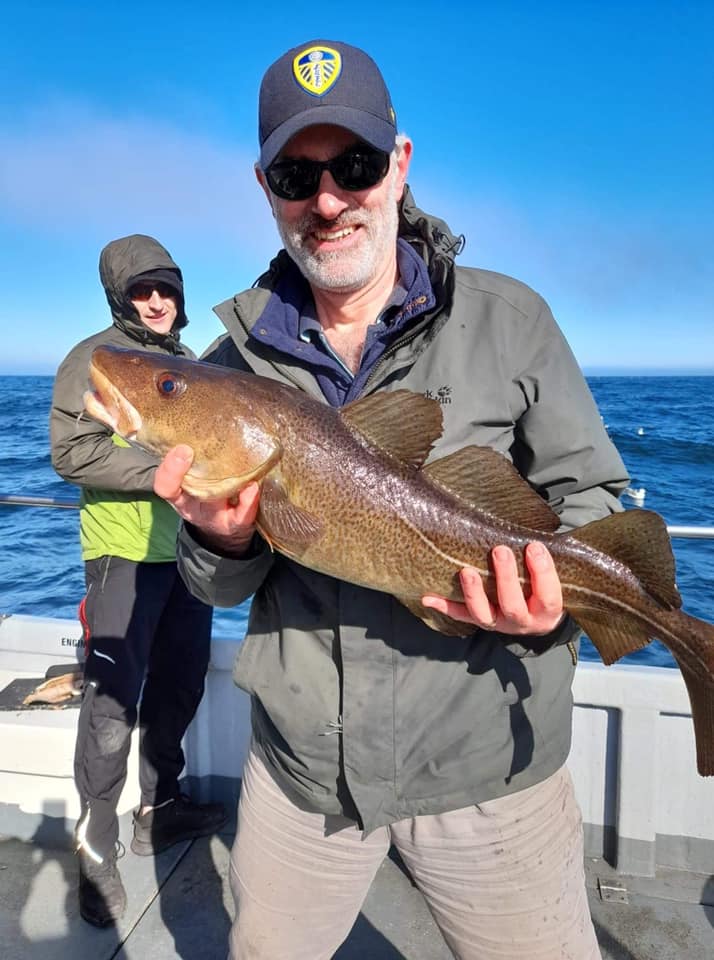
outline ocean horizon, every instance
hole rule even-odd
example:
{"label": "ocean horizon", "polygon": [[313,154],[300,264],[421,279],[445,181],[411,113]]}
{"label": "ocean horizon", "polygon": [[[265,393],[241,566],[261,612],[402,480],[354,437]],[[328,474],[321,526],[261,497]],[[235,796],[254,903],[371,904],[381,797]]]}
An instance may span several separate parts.
{"label": "ocean horizon", "polygon": [[[613,365],[581,365],[582,374],[587,378],[604,376],[622,377],[714,377],[714,365],[697,365],[677,367],[655,366],[637,367],[625,365],[621,366]],[[4,366],[0,362],[0,377],[49,377],[53,378],[61,359],[53,366],[42,363],[38,367],[12,366]]]}

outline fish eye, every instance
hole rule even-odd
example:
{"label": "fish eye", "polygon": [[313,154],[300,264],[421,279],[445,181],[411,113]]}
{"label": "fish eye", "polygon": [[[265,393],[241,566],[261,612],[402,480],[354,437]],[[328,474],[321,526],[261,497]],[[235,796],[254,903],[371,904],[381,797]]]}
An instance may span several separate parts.
{"label": "fish eye", "polygon": [[157,384],[158,390],[161,396],[167,398],[174,398],[180,395],[185,389],[185,383],[181,377],[171,372],[164,372],[157,377]]}

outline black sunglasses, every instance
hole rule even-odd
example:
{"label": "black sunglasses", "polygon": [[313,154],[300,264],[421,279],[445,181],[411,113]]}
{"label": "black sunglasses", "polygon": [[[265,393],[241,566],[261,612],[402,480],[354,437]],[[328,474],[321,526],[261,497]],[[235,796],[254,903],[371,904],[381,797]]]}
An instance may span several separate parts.
{"label": "black sunglasses", "polygon": [[161,298],[177,297],[177,291],[168,284],[159,281],[157,282],[139,282],[133,285],[128,291],[128,297],[132,300],[150,300],[155,290]]}
{"label": "black sunglasses", "polygon": [[267,182],[272,192],[280,198],[294,201],[307,199],[316,193],[324,170],[328,169],[336,184],[342,189],[353,192],[374,187],[385,177],[389,166],[390,154],[362,143],[352,146],[336,157],[326,161],[303,159],[281,159],[272,163],[265,172]]}

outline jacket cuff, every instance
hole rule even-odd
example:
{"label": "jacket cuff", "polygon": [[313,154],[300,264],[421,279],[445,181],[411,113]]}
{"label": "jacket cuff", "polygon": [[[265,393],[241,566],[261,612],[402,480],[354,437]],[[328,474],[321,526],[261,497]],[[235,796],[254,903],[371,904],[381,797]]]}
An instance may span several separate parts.
{"label": "jacket cuff", "polygon": [[177,543],[177,560],[179,572],[191,593],[203,602],[216,607],[231,607],[243,602],[259,588],[273,563],[274,555],[261,536],[255,535],[247,553],[239,558],[222,556],[203,546],[192,536],[190,525],[182,524]]}
{"label": "jacket cuff", "polygon": [[502,634],[510,651],[519,657],[539,656],[554,647],[576,642],[582,633],[581,628],[567,612],[562,621],[554,630],[547,634],[534,636],[521,636],[516,640],[510,635]]}

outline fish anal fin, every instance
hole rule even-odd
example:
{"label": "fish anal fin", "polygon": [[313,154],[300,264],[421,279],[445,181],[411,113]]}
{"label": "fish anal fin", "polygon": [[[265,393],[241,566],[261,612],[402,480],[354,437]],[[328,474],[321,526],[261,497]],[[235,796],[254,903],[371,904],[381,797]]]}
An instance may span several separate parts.
{"label": "fish anal fin", "polygon": [[288,494],[281,480],[272,476],[265,479],[262,484],[259,511],[257,525],[261,533],[271,546],[293,557],[299,556],[303,550],[319,540],[323,533],[323,525],[319,518],[291,502]]}
{"label": "fish anal fin", "polygon": [[451,618],[431,608],[426,607],[415,597],[396,597],[414,616],[421,620],[430,628],[445,635],[459,637],[468,636],[474,632],[476,628],[471,624]]}
{"label": "fish anal fin", "polygon": [[605,611],[591,610],[584,612],[577,610],[570,610],[571,614],[590,639],[606,665],[610,665],[625,655],[646,647],[651,639],[644,627],[629,618],[615,618],[612,614]]}
{"label": "fish anal fin", "polygon": [[523,478],[509,460],[495,449],[471,445],[426,465],[422,471],[434,483],[474,508],[505,521],[543,532],[554,532],[559,526],[559,518],[543,499]]}
{"label": "fish anal fin", "polygon": [[638,509],[617,513],[592,522],[571,531],[567,535],[604,553],[629,567],[650,595],[668,609],[679,609],[682,603],[680,595],[675,583],[675,562],[665,522],[660,515],[652,511]]}
{"label": "fish anal fin", "polygon": [[340,410],[340,417],[347,426],[361,435],[371,444],[401,461],[418,468],[423,464],[437,439],[441,436],[443,425],[441,406],[437,401],[408,390],[399,390],[394,392],[373,394],[348,404]]}

